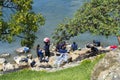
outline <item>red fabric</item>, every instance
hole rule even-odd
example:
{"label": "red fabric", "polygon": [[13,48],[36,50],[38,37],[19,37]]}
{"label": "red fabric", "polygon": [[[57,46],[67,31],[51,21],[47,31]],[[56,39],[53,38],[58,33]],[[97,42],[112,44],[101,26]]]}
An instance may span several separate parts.
{"label": "red fabric", "polygon": [[111,45],[110,48],[115,49],[118,47],[115,45]]}

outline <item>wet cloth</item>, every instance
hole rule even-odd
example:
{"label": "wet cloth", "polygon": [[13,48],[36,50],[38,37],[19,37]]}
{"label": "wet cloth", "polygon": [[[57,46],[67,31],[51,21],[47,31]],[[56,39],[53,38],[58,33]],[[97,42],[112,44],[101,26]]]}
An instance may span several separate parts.
{"label": "wet cloth", "polygon": [[111,49],[113,50],[117,48],[117,46],[115,45],[111,45],[110,48]]}
{"label": "wet cloth", "polygon": [[67,50],[61,49],[59,50],[60,56],[56,56],[56,60],[54,64],[58,66],[56,67],[61,67],[59,66],[63,63],[61,62],[67,62],[68,58],[68,55]]}
{"label": "wet cloth", "polygon": [[61,62],[67,62],[68,58],[68,53],[64,53],[60,54],[60,56],[56,56],[56,60],[54,64],[58,67],[61,67],[59,66],[63,63]]}
{"label": "wet cloth", "polygon": [[30,48],[29,50],[29,47],[22,47],[24,48],[23,51],[25,53],[29,52]]}

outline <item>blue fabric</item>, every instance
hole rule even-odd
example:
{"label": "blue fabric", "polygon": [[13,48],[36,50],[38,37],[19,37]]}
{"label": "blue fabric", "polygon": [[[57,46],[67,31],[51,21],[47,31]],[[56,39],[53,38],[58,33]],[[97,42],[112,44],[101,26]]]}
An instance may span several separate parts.
{"label": "blue fabric", "polygon": [[42,50],[38,50],[38,55],[41,56],[39,55],[43,54]]}
{"label": "blue fabric", "polygon": [[24,52],[28,52],[29,50],[28,46],[27,48],[26,46],[24,49]]}
{"label": "blue fabric", "polygon": [[40,61],[42,61],[43,55],[43,54],[42,50],[38,50],[38,56],[40,57]]}
{"label": "blue fabric", "polygon": [[67,53],[67,50],[63,49],[59,49],[59,53]]}

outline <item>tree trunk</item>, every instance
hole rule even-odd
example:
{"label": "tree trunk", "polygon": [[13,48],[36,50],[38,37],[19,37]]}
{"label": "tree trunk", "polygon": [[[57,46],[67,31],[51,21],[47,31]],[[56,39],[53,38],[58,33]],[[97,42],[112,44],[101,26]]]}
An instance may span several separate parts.
{"label": "tree trunk", "polygon": [[120,36],[117,36],[118,42],[120,46]]}

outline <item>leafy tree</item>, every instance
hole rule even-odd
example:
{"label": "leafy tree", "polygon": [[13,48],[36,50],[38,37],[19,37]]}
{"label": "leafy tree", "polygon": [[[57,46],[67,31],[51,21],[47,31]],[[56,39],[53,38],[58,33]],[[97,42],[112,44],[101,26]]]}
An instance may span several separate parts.
{"label": "leafy tree", "polygon": [[111,35],[119,37],[118,38],[119,44],[120,42],[120,36],[119,38],[120,34],[120,0],[92,0],[86,3],[81,7],[77,10],[73,18],[71,19],[64,20],[67,22],[58,25],[58,26],[54,33],[55,33],[53,37],[55,39],[59,41],[64,40],[68,40],[72,37],[79,35],[80,33],[89,32],[96,35],[102,35],[107,37]]}
{"label": "leafy tree", "polygon": [[[0,0],[0,40],[5,41],[11,42],[14,41],[15,38],[13,37],[20,37],[21,39],[21,45],[24,46],[24,45],[30,47],[32,47],[36,38],[35,33],[39,28],[39,26],[44,25],[45,21],[44,17],[41,14],[37,14],[32,11],[31,12],[33,0]],[[4,15],[3,8],[10,8],[11,10],[14,9],[14,13],[12,14],[10,14],[10,19],[8,21],[4,20],[4,16],[2,15]]]}

